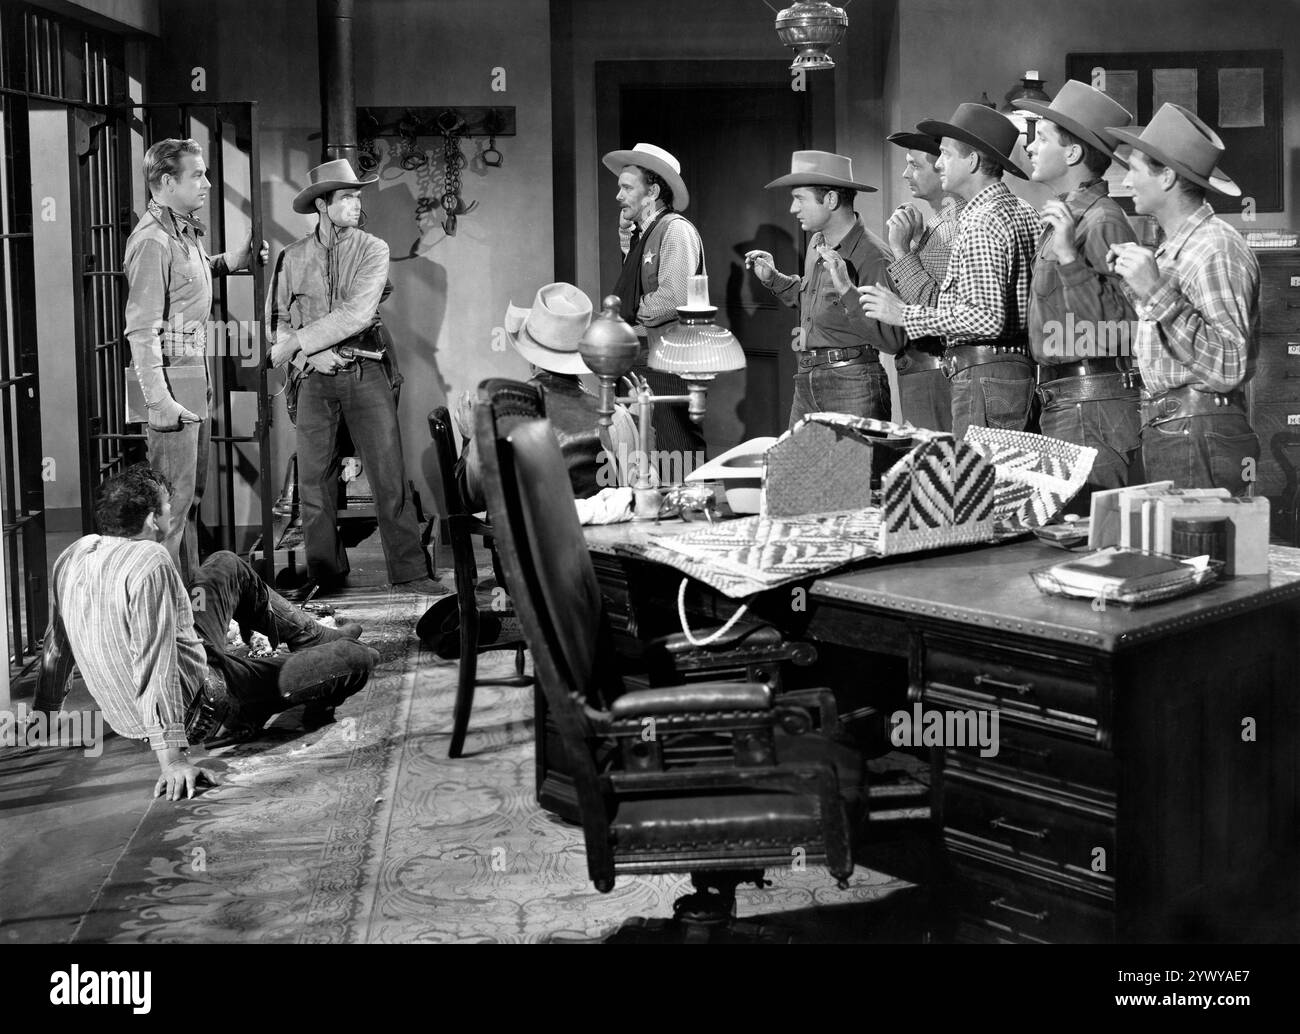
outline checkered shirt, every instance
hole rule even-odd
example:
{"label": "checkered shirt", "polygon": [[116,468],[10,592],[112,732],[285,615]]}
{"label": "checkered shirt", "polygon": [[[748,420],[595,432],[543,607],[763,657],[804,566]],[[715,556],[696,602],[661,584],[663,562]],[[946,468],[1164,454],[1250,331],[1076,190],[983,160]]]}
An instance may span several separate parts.
{"label": "checkered shirt", "polygon": [[951,253],[947,272],[934,305],[905,304],[903,308],[904,325],[909,338],[941,334],[946,346],[995,341],[1019,342],[1025,338],[1032,262],[1041,222],[1038,212],[999,181],[983,189],[969,202],[959,218],[960,231]]}

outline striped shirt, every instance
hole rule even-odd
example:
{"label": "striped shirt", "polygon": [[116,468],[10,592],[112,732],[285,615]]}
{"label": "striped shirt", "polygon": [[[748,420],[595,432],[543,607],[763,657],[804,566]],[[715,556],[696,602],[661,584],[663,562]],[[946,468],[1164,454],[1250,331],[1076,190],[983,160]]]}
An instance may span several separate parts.
{"label": "striped shirt", "polygon": [[[55,615],[51,634],[65,640],[88,688],[114,732],[132,739],[147,739],[154,749],[186,746],[185,719],[187,706],[198,694],[207,671],[206,652],[194,628],[190,599],[164,546],[157,542],[91,534],[76,541],[62,553],[54,565],[53,580]],[[47,690],[58,703],[65,697],[69,668],[62,670]]]}
{"label": "striped shirt", "polygon": [[890,264],[888,271],[898,294],[906,304],[933,306],[937,304],[940,288],[946,278],[952,249],[960,230],[959,218],[966,205],[965,200],[946,198],[937,216],[925,229],[915,250]]}
{"label": "striped shirt", "polygon": [[983,189],[971,199],[959,217],[960,231],[952,250],[947,272],[934,305],[907,304],[902,308],[907,336],[942,335],[948,347],[998,340],[1013,342],[1025,339],[1031,266],[1041,222],[1036,210],[998,181]]}
{"label": "striped shirt", "polygon": [[1208,392],[1227,393],[1239,388],[1251,375],[1257,350],[1259,323],[1260,273],[1258,261],[1239,232],[1217,217],[1206,202],[1155,253],[1162,280],[1150,298],[1136,306],[1140,321],[1134,348],[1148,393],[1160,393],[1186,384]]}

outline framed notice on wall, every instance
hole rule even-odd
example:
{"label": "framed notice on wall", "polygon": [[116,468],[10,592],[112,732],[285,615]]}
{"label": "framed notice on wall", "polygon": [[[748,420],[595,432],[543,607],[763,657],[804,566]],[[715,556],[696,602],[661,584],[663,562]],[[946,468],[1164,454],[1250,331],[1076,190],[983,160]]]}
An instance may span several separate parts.
{"label": "framed notice on wall", "polygon": [[[1207,196],[1216,211],[1241,213],[1251,201],[1256,212],[1277,212],[1283,210],[1283,143],[1282,50],[1276,50],[1230,51],[1077,53],[1067,55],[1067,77],[1097,86],[1134,114],[1136,124],[1145,126],[1162,103],[1177,103],[1193,111],[1219,134],[1226,149],[1221,168],[1242,188],[1242,198],[1227,198],[1212,192]],[[1129,212],[1133,205],[1122,185],[1124,170],[1114,162],[1108,176],[1112,193]]]}

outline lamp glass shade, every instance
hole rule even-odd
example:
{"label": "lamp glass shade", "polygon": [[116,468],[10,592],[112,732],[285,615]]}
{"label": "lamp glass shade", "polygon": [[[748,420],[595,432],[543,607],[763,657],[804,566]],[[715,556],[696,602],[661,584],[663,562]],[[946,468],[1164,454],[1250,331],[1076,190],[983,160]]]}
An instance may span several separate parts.
{"label": "lamp glass shade", "polygon": [[693,318],[685,319],[650,348],[648,364],[651,369],[678,374],[688,381],[693,374],[713,374],[742,369],[746,366],[744,353],[737,338],[727,329],[714,324],[710,316],[703,319]]}
{"label": "lamp glass shade", "polygon": [[739,342],[731,332],[713,322],[717,309],[709,303],[707,274],[688,277],[688,299],[686,305],[677,308],[679,324],[650,345],[648,368],[680,375],[689,381],[692,374],[707,375],[742,369],[745,365],[745,356]]}

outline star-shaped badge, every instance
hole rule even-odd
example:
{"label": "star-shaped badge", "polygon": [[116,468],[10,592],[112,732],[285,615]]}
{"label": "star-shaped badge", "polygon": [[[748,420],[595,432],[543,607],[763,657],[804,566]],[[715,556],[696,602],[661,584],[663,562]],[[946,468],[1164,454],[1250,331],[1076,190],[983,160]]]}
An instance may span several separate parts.
{"label": "star-shaped badge", "polygon": [[649,251],[645,252],[644,264],[652,264],[654,260],[654,253]]}

